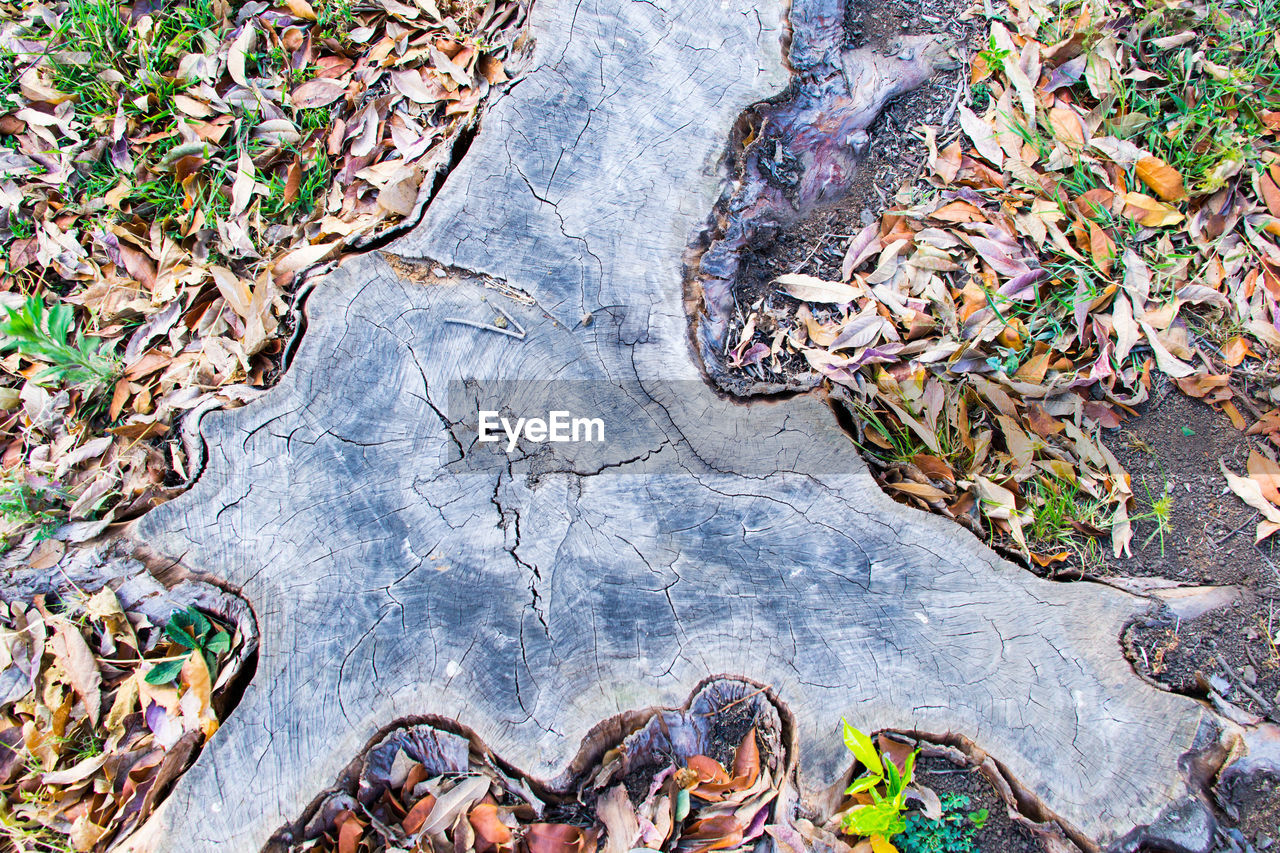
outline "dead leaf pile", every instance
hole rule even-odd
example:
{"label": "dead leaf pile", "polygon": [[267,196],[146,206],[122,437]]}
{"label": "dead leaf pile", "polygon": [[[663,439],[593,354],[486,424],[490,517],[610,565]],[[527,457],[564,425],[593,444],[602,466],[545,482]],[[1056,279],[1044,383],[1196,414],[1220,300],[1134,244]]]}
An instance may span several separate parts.
{"label": "dead leaf pile", "polygon": [[140,610],[125,610],[110,586],[96,593],[0,604],[0,791],[3,797],[0,833],[15,849],[106,850],[141,824],[219,724],[214,708],[223,689],[235,676],[247,644],[239,629],[216,628],[227,638],[211,656],[213,670],[202,653],[189,653],[188,642],[176,637],[173,620],[157,625]]}
{"label": "dead leaf pile", "polygon": [[[433,729],[414,727],[373,749],[353,795],[342,791],[327,799],[291,849],[343,853],[444,850],[483,853],[520,850],[524,853],[623,853],[641,848],[689,853],[738,849],[759,839],[765,831],[780,782],[762,767],[756,729],[749,730],[737,748],[731,769],[705,755],[693,755],[646,778],[637,796],[628,794],[635,781],[614,778],[626,762],[608,761],[572,804],[544,802],[525,786],[484,763],[469,762],[466,740]],[[550,816],[561,811],[574,822],[551,822]]]}
{"label": "dead leaf pile", "polygon": [[[172,428],[182,414],[242,404],[273,378],[280,359],[288,294],[299,277],[406,222],[429,196],[490,89],[508,80],[502,62],[523,19],[523,8],[511,0],[437,5],[433,0],[289,0],[281,2],[67,0],[3,6],[0,37],[0,308],[23,312],[27,297],[74,308],[75,323],[53,344],[10,336],[0,345],[0,463],[6,471],[0,503],[6,541],[67,520],[124,520],[169,497],[199,467]],[[48,369],[85,356],[65,347],[71,332],[102,342],[96,382],[49,380]]]}
{"label": "dead leaf pile", "polygon": [[860,422],[860,441],[891,494],[1011,541],[1042,566],[1067,558],[1068,551],[1037,553],[1045,507],[1065,496],[1075,505],[1067,534],[1109,538],[1115,554],[1127,553],[1132,534],[1130,477],[1099,438],[1101,429],[1117,427],[1147,399],[1157,370],[1188,394],[1221,408],[1237,426],[1280,442],[1280,392],[1275,392],[1280,332],[1280,111],[1266,108],[1279,102],[1280,48],[1250,2],[1084,3],[1061,13],[1041,0],[1026,0],[991,25],[988,46],[972,63],[970,106],[959,107],[960,133],[939,141],[937,128],[921,128],[928,149],[927,192],[919,192],[849,239],[838,277],[790,273],[745,319],[734,352],[757,380],[782,381],[801,364],[833,382]]}

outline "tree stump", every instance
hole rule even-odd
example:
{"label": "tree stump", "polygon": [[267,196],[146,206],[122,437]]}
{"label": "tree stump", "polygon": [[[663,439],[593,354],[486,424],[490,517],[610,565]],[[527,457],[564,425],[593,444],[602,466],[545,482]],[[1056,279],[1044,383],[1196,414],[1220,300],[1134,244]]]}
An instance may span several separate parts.
{"label": "tree stump", "polygon": [[[138,540],[240,590],[256,610],[262,638],[257,674],[242,701],[136,843],[174,851],[255,850],[324,790],[376,732],[400,718],[429,714],[460,721],[508,763],[553,786],[566,783],[583,738],[603,720],[639,708],[680,705],[707,676],[728,672],[769,684],[797,719],[801,792],[820,792],[849,768],[839,723],[965,735],[989,752],[1074,829],[1103,843],[1152,818],[1181,790],[1176,761],[1191,747],[1203,719],[1197,702],[1151,689],[1133,673],[1117,641],[1123,623],[1146,602],[1100,585],[1047,583],[1001,559],[961,527],[895,503],[878,488],[820,395],[743,402],[719,396],[702,378],[682,291],[682,256],[721,192],[720,163],[731,126],[742,108],[785,89],[783,3],[733,0],[539,0],[531,13],[532,59],[528,74],[494,102],[471,149],[413,232],[386,249],[349,260],[313,291],[302,346],[281,385],[249,407],[204,418],[207,464],[193,490],[140,520]],[[468,464],[457,407],[462,379],[575,382],[631,431],[584,462],[529,452]],[[528,333],[522,338],[452,321],[491,322],[498,304]]]}

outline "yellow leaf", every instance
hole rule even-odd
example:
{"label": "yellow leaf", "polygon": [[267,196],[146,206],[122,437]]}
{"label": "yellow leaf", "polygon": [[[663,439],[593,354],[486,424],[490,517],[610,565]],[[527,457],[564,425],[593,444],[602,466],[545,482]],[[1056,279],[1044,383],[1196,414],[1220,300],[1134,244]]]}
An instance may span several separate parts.
{"label": "yellow leaf", "polygon": [[286,4],[294,16],[304,20],[313,21],[317,21],[317,16],[312,6],[305,0],[287,0]]}
{"label": "yellow leaf", "polygon": [[186,687],[180,702],[184,720],[184,728],[190,730],[199,727],[207,739],[218,729],[218,721],[211,707],[212,684],[210,674],[202,653],[197,651],[190,654],[184,663],[180,674],[181,680]]}
{"label": "yellow leaf", "polygon": [[873,853],[898,853],[897,848],[890,842],[880,835],[873,835],[870,839]]}
{"label": "yellow leaf", "polygon": [[1184,215],[1173,207],[1144,194],[1139,192],[1127,192],[1120,197],[1125,205],[1125,214],[1147,227],[1162,227],[1175,225],[1183,221]]}
{"label": "yellow leaf", "polygon": [[1182,175],[1174,168],[1158,157],[1149,155],[1140,159],[1136,165],[1136,173],[1139,179],[1157,194],[1163,201],[1176,201],[1187,197]]}

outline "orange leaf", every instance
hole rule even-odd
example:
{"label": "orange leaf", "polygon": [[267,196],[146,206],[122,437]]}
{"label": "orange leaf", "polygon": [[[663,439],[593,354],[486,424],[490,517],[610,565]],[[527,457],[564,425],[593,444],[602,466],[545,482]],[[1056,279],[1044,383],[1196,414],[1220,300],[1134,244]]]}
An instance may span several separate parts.
{"label": "orange leaf", "polygon": [[698,781],[719,784],[727,783],[731,779],[728,773],[716,760],[704,755],[693,755],[686,762],[687,767],[698,774]]}
{"label": "orange leaf", "polygon": [[561,824],[536,823],[526,826],[524,840],[530,853],[583,853],[587,845],[586,836],[579,827]]}
{"label": "orange leaf", "polygon": [[1163,201],[1176,201],[1187,197],[1182,175],[1174,168],[1158,157],[1149,155],[1140,159],[1136,166],[1136,173],[1139,179],[1157,194]]}
{"label": "orange leaf", "polygon": [[1073,110],[1063,107],[1052,107],[1048,113],[1048,121],[1056,137],[1071,150],[1083,147],[1085,139],[1083,126],[1079,117]]}
{"label": "orange leaf", "polygon": [[415,833],[419,831],[426,821],[436,803],[435,795],[428,794],[416,803],[409,811],[401,823],[402,828],[409,833]]}
{"label": "orange leaf", "polygon": [[1089,231],[1090,251],[1096,265],[1104,274],[1109,275],[1116,256],[1116,247],[1114,242],[1103,229],[1094,223],[1089,222]]}
{"label": "orange leaf", "polygon": [[732,814],[716,816],[694,822],[684,834],[682,838],[681,849],[685,853],[705,853],[705,851],[727,849],[739,846],[743,839],[743,827]]}
{"label": "orange leaf", "polygon": [[755,783],[760,771],[760,755],[756,735],[756,730],[753,726],[746,734],[737,749],[733,765],[733,771],[736,781],[742,777],[746,777],[744,788],[749,787]]}
{"label": "orange leaf", "polygon": [[931,218],[944,222],[955,223],[980,222],[986,221],[985,217],[980,209],[973,205],[962,200],[957,200],[947,204],[930,214]]}
{"label": "orange leaf", "polygon": [[109,420],[115,421],[123,409],[130,396],[129,381],[123,377],[116,382],[109,410]]}
{"label": "orange leaf", "polygon": [[1265,201],[1267,207],[1272,216],[1280,217],[1280,188],[1272,178],[1266,174],[1262,174],[1259,178],[1259,187]]}
{"label": "orange leaf", "polygon": [[356,853],[363,833],[364,825],[348,810],[339,815],[338,853]]}
{"label": "orange leaf", "polygon": [[943,480],[954,483],[956,474],[950,465],[938,457],[925,454],[915,454],[911,460],[925,475],[934,480]]}
{"label": "orange leaf", "polygon": [[505,825],[498,816],[496,803],[483,802],[475,806],[469,813],[468,817],[476,833],[478,841],[483,841],[484,845],[477,843],[476,848],[479,853],[487,853],[495,849],[504,847],[511,842],[512,836],[510,828]]}
{"label": "orange leaf", "polygon": [[1242,363],[1245,357],[1250,356],[1258,357],[1251,349],[1247,340],[1240,336],[1237,336],[1230,339],[1223,348],[1225,359],[1228,365],[1232,367],[1236,367]]}

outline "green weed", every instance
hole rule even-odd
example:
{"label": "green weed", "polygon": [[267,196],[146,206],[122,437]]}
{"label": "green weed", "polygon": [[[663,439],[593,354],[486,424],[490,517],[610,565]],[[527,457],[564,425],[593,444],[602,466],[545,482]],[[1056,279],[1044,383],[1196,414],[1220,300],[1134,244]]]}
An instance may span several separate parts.
{"label": "green weed", "polygon": [[1165,535],[1171,531],[1171,516],[1173,504],[1172,494],[1167,490],[1162,490],[1159,497],[1155,497],[1144,479],[1144,487],[1146,491],[1148,508],[1143,512],[1131,517],[1132,522],[1151,522],[1156,526],[1142,544],[1144,548],[1158,537],[1160,544],[1160,552],[1163,557],[1165,550]]}
{"label": "green weed", "polygon": [[115,379],[120,369],[119,361],[110,354],[108,344],[96,338],[84,336],[78,329],[71,342],[71,332],[74,316],[72,307],[61,302],[47,309],[41,297],[29,296],[20,309],[7,308],[7,317],[0,321],[0,353],[16,350],[27,357],[50,365],[34,378],[39,383],[80,385],[92,392],[101,390]]}
{"label": "green weed", "polygon": [[[60,506],[68,497],[55,487],[43,484],[39,479],[30,477],[19,467],[8,471],[0,472],[0,520],[21,530],[37,529],[36,540],[48,538],[62,521],[64,513]],[[13,545],[7,536],[0,535],[0,553]]]}
{"label": "green weed", "polygon": [[906,830],[891,840],[901,853],[979,853],[975,841],[976,834],[985,824],[989,817],[987,809],[969,811],[970,799],[967,795],[948,793],[940,797],[943,813],[941,820],[931,820],[918,813],[911,813],[905,818]]}

